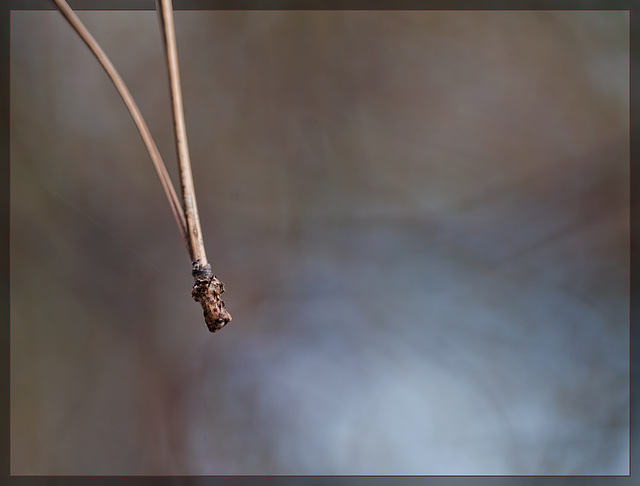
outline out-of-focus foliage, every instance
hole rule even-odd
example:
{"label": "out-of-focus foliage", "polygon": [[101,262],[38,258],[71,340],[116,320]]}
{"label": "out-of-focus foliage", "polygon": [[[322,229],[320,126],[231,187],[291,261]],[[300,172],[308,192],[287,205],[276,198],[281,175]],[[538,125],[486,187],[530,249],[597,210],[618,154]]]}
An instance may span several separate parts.
{"label": "out-of-focus foliage", "polygon": [[[235,320],[217,335],[208,334],[198,305],[190,299],[190,263],[143,145],[126,110],[98,63],[58,13],[14,11],[11,18],[11,457],[13,474],[624,474],[628,472],[629,289],[628,12],[179,11],[175,15],[190,148],[205,241],[214,271],[226,284],[225,301]],[[176,179],[167,79],[155,12],[80,12],[128,83]]]}

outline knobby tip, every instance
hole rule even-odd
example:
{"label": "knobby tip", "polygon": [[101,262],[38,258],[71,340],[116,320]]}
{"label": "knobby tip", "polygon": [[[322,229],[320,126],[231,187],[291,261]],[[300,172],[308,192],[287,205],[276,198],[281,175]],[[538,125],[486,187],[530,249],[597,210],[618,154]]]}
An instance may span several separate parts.
{"label": "knobby tip", "polygon": [[192,297],[201,304],[203,311],[205,322],[210,332],[217,332],[230,322],[232,318],[220,296],[224,291],[224,284],[213,275],[209,264],[201,265],[199,261],[192,263],[192,271],[195,281],[192,291]]}

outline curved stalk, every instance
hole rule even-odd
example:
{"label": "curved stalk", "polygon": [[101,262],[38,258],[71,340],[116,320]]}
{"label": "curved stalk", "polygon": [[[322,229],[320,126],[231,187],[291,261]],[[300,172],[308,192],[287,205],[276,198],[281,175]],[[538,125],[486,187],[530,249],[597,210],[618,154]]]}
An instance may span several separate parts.
{"label": "curved stalk", "polygon": [[88,30],[64,0],[52,0],[52,1],[94,54],[111,79],[126,105],[142,137],[159,177],[191,259],[192,271],[195,281],[192,291],[192,297],[201,304],[208,329],[215,333],[232,320],[220,296],[224,291],[224,284],[215,277],[207,260],[201,230],[189,157],[181,93],[172,6],[170,0],[158,0],[157,4],[169,72],[176,143],[180,170],[182,201],[181,205],[158,149],[145,121],[131,94],[114,66]]}
{"label": "curved stalk", "polygon": [[65,0],[51,0],[93,53],[112,81],[128,109],[141,135],[161,182],[163,189],[168,200],[173,214],[182,236],[188,247],[187,226],[183,211],[167,170],[158,149],[139,109],[126,85],[108,57],[81,21],[66,2]]}

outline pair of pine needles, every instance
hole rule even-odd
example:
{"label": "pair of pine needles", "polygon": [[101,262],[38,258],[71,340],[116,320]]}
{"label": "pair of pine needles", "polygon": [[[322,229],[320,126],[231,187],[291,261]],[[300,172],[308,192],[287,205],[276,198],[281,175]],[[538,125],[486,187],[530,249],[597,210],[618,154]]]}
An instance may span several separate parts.
{"label": "pair of pine needles", "polygon": [[197,206],[187,142],[180,81],[172,4],[170,0],[156,0],[156,5],[159,15],[160,26],[169,74],[173,117],[180,176],[182,201],[179,200],[162,158],[145,121],[132,96],[118,72],[99,45],[65,0],[51,0],[94,54],[111,79],[126,105],[140,133],[154,165],[182,236],[187,247],[192,264],[192,274],[195,280],[191,296],[201,304],[208,329],[213,333],[221,329],[232,320],[220,296],[224,291],[224,284],[213,274],[205,252]]}

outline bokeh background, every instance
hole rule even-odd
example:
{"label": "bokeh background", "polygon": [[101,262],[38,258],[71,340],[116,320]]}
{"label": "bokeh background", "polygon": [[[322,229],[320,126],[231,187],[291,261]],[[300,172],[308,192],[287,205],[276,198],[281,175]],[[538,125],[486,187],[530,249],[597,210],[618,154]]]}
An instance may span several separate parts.
{"label": "bokeh background", "polygon": [[[11,12],[11,473],[44,475],[425,474],[628,474],[629,466],[629,15],[614,11],[177,11],[175,16],[190,149],[205,242],[215,272],[225,283],[233,323],[215,335],[208,334],[198,305],[191,300],[190,263],[149,158],[124,104],[88,49],[56,11]],[[86,12],[79,13],[128,83],[177,181],[167,78],[156,15],[154,11]]]}

